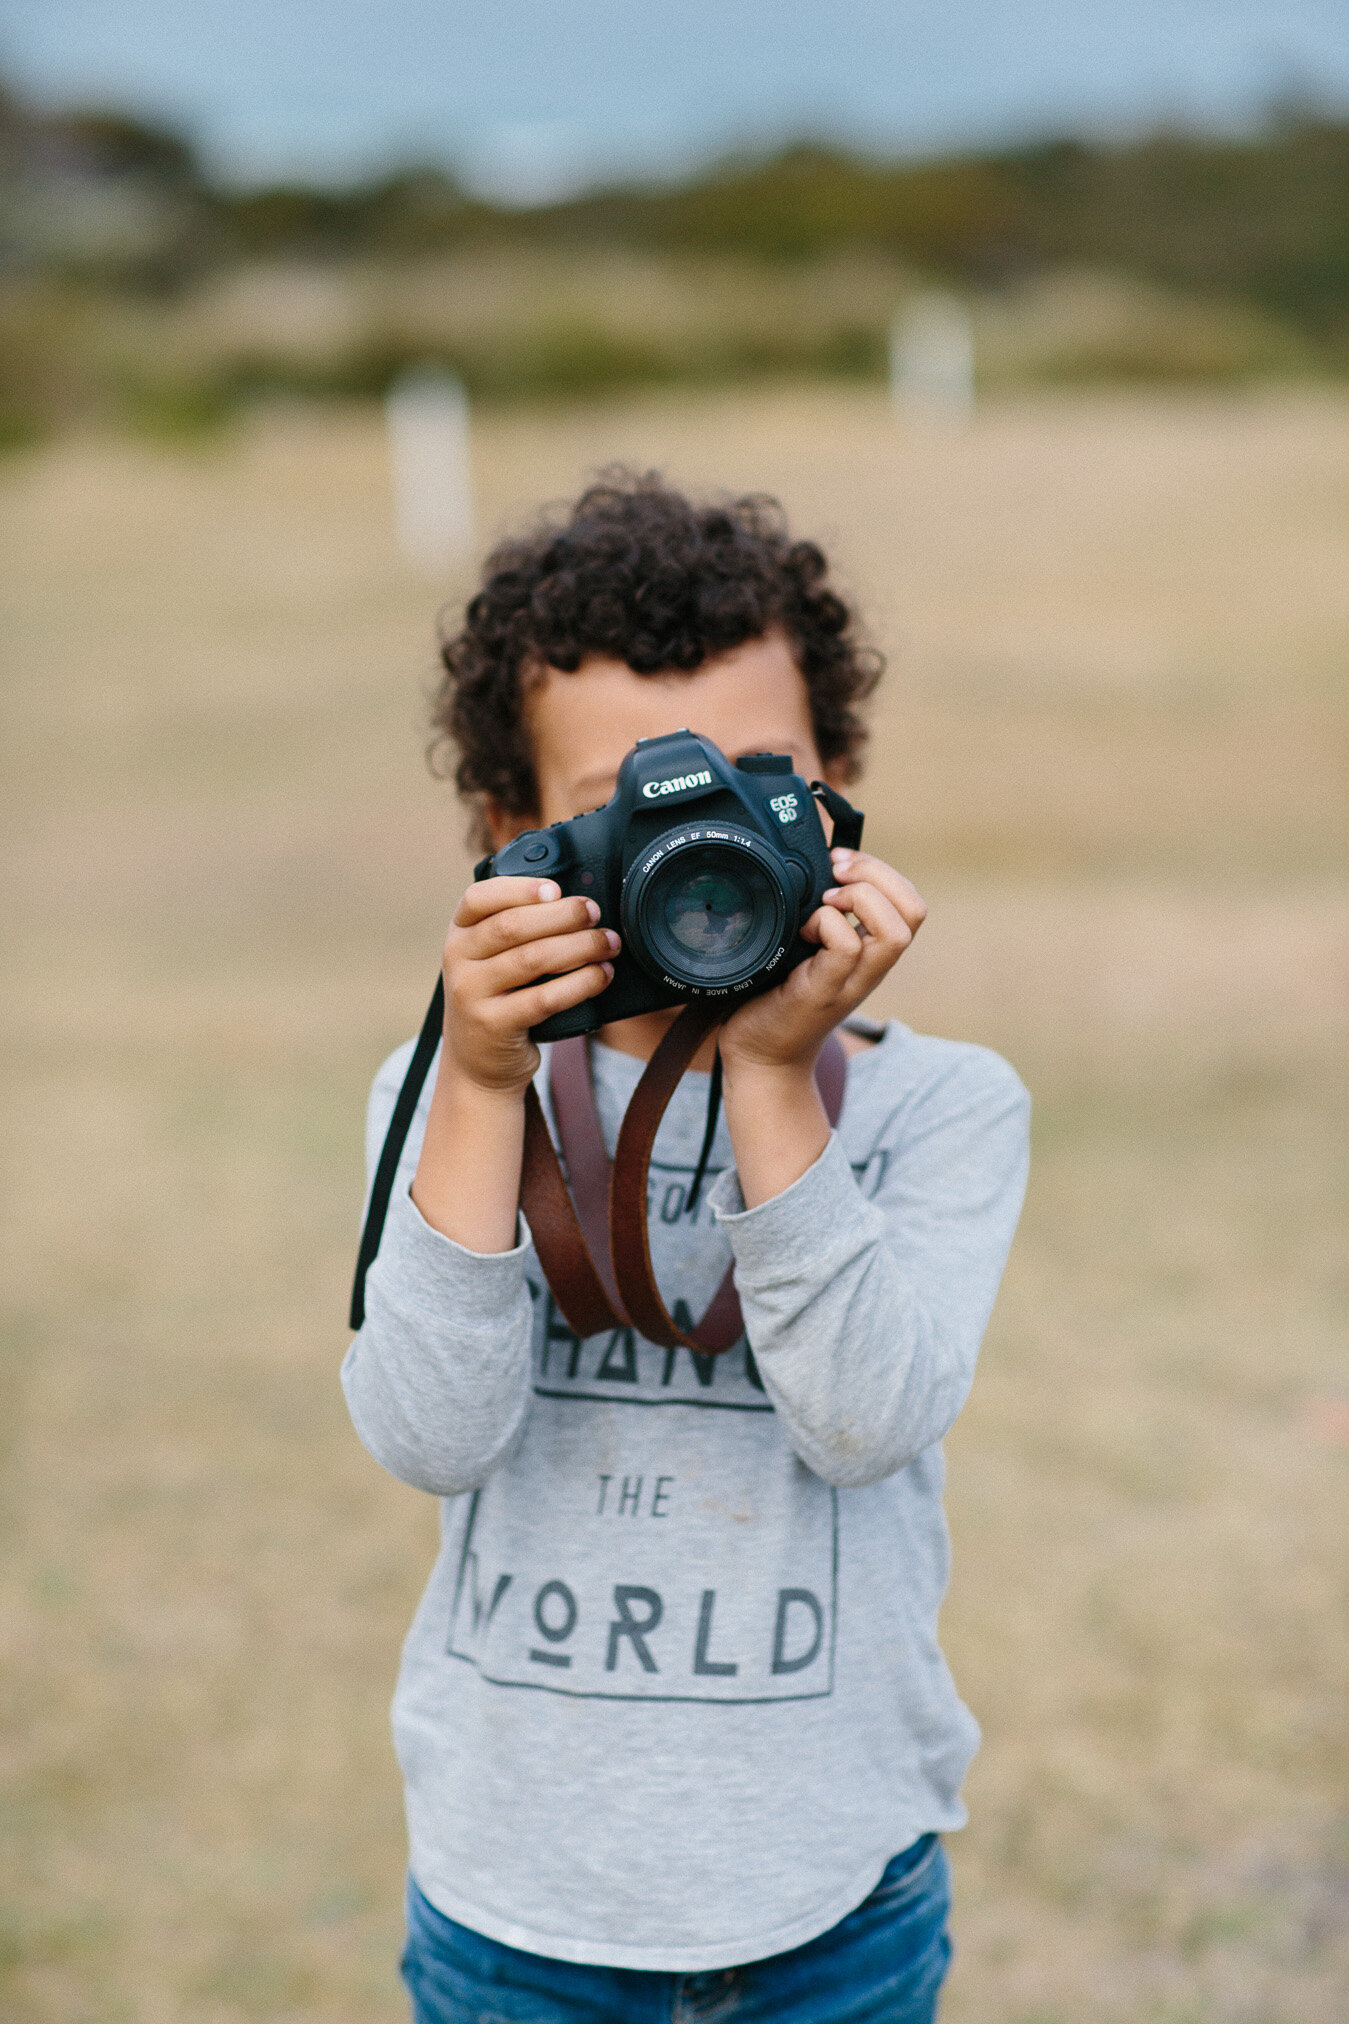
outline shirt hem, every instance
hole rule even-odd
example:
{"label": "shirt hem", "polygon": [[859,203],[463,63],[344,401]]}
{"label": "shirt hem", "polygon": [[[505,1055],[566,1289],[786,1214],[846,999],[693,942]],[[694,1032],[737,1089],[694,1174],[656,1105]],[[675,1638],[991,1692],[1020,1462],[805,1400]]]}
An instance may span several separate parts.
{"label": "shirt hem", "polygon": [[438,1912],[488,1939],[524,1952],[570,1964],[673,1973],[695,1973],[740,1966],[789,1951],[821,1936],[862,1904],[875,1888],[890,1860],[929,1830],[921,1828],[912,1833],[905,1832],[892,1848],[861,1866],[845,1888],[820,1907],[770,1932],[703,1946],[632,1946],[581,1937],[546,1934],[483,1910],[437,1882],[414,1864],[412,1881]]}

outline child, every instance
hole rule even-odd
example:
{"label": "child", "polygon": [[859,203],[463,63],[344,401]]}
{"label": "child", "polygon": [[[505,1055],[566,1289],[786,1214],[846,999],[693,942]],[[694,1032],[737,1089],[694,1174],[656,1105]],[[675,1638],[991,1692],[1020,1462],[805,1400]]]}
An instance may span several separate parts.
{"label": "child", "polygon": [[[459,903],[444,951],[445,1038],[408,1142],[343,1381],[357,1432],[384,1468],[443,1500],[441,1552],[407,1640],[393,1714],[412,1843],[405,1975],[416,2021],[767,2019],[774,2024],[931,2024],[949,1954],[944,1831],[963,1824],[959,1788],[979,1732],[956,1695],[935,1638],[948,1561],[940,1443],[963,1403],[1019,1211],[1027,1162],[1027,1097],[1012,1070],[988,1051],[851,1018],[922,924],[924,905],[905,878],[869,854],[835,850],[833,888],[803,931],[816,952],[720,1029],[725,1101],[702,1193],[688,1201],[707,1118],[711,1041],[678,1087],[655,1144],[650,1201],[653,1263],[677,1319],[701,1316],[733,1257],[746,1339],[719,1358],[660,1348],[621,1328],[582,1342],[568,1330],[517,1220],[525,1091],[541,1064],[528,1027],[605,990],[618,941],[591,902],[521,877],[475,883]],[[690,726],[726,751],[791,753],[796,773],[842,785],[856,775],[863,702],[878,673],[814,546],[789,540],[771,501],[698,507],[654,478],[609,473],[559,522],[498,547],[445,659],[435,725],[459,750],[457,778],[491,844],[604,803],[635,740]],[[589,1049],[598,1112],[611,1154],[626,1103],[673,1012],[602,1027]],[[846,1020],[847,1094],[833,1133],[812,1076],[822,1042]],[[376,1076],[367,1127],[376,1159],[410,1052],[405,1047]]]}

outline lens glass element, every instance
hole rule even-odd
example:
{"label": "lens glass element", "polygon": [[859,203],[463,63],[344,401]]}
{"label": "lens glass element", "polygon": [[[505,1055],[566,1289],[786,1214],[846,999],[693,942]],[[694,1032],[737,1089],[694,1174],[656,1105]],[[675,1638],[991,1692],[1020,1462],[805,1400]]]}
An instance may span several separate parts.
{"label": "lens glass element", "polygon": [[755,916],[754,896],[744,878],[727,869],[697,871],[677,882],[662,896],[664,924],[678,946],[693,956],[706,960],[728,959],[741,947],[753,928]]}
{"label": "lens glass element", "polygon": [[701,824],[666,833],[655,856],[634,866],[624,887],[622,918],[627,948],[657,978],[695,991],[747,989],[780,952],[796,918],[796,899],[787,868],[750,834],[727,828],[710,838]]}

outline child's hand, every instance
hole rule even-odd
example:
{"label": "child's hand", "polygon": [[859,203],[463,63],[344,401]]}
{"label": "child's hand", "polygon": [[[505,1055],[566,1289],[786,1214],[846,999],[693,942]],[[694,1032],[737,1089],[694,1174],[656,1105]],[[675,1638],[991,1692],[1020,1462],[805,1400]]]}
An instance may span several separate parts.
{"label": "child's hand", "polygon": [[925,904],[911,883],[891,867],[867,853],[839,848],[830,852],[838,886],[825,893],[823,903],[802,928],[803,939],[818,944],[817,952],[791,972],[779,987],[741,1006],[724,1027],[720,1046],[728,1075],[734,1067],[810,1069],[826,1036],[870,994],[911,943],[926,915]]}
{"label": "child's hand", "polygon": [[470,885],[457,910],[444,949],[445,1016],[444,1042],[411,1196],[427,1223],[468,1250],[484,1254],[507,1251],[515,1244],[524,1128],[524,1093],[538,1066],[539,1052],[529,1036],[529,1026],[598,994],[610,982],[619,936],[598,926],[597,904],[582,897],[562,898],[555,882],[501,876]]}
{"label": "child's hand", "polygon": [[600,911],[594,901],[580,897],[562,898],[555,882],[500,876],[470,885],[460,903],[444,947],[445,1017],[444,1063],[464,1082],[496,1094],[522,1094],[538,1067],[538,1050],[529,1037],[528,1027],[600,993],[613,978],[612,958],[621,944],[617,933],[597,927]]}
{"label": "child's hand", "polygon": [[834,874],[839,881],[801,931],[805,940],[818,944],[815,954],[797,966],[777,988],[744,1004],[726,1023],[721,1036],[726,1113],[744,1202],[751,1210],[793,1185],[822,1154],[829,1139],[829,1125],[813,1077],[814,1062],[826,1035],[866,997],[909,945],[927,913],[924,903],[908,880],[873,856],[840,848],[831,852]]}

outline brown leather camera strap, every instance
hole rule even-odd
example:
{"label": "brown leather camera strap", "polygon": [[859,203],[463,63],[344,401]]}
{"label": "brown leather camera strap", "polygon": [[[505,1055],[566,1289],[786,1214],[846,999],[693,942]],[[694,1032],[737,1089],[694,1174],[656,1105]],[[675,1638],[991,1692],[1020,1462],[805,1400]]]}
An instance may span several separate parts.
{"label": "brown leather camera strap", "polygon": [[[568,1324],[582,1337],[630,1323],[647,1339],[665,1347],[684,1346],[705,1354],[719,1354],[738,1342],[744,1327],[732,1269],[728,1270],[699,1324],[690,1331],[679,1327],[664,1305],[652,1270],[647,1217],[647,1185],[653,1142],[672,1094],[704,1039],[721,1022],[718,1010],[690,1004],[671,1026],[646,1068],[624,1116],[612,1169],[596,1110],[587,1041],[578,1038],[553,1044],[549,1091],[572,1190],[569,1194],[536,1092],[528,1091],[521,1202],[545,1276]],[[829,1036],[817,1061],[816,1078],[831,1126],[841,1113],[846,1078],[846,1056],[836,1034]]]}
{"label": "brown leather camera strap", "polygon": [[[625,1318],[613,1303],[596,1269],[563,1174],[536,1089],[532,1081],[525,1093],[525,1124],[520,1201],[541,1267],[565,1320],[576,1335],[582,1339],[624,1324]],[[599,1255],[607,1260],[607,1241]]]}
{"label": "brown leather camera strap", "polygon": [[682,1346],[711,1354],[723,1353],[738,1340],[744,1326],[730,1268],[699,1325],[686,1332],[670,1315],[657,1288],[651,1260],[648,1213],[648,1176],[652,1149],[658,1128],[678,1082],[706,1037],[722,1022],[718,1011],[696,1003],[688,1005],[668,1030],[652,1056],[630,1100],[619,1131],[609,1189],[609,1238],[613,1268],[624,1306],[633,1324],[645,1338],[666,1347]]}

